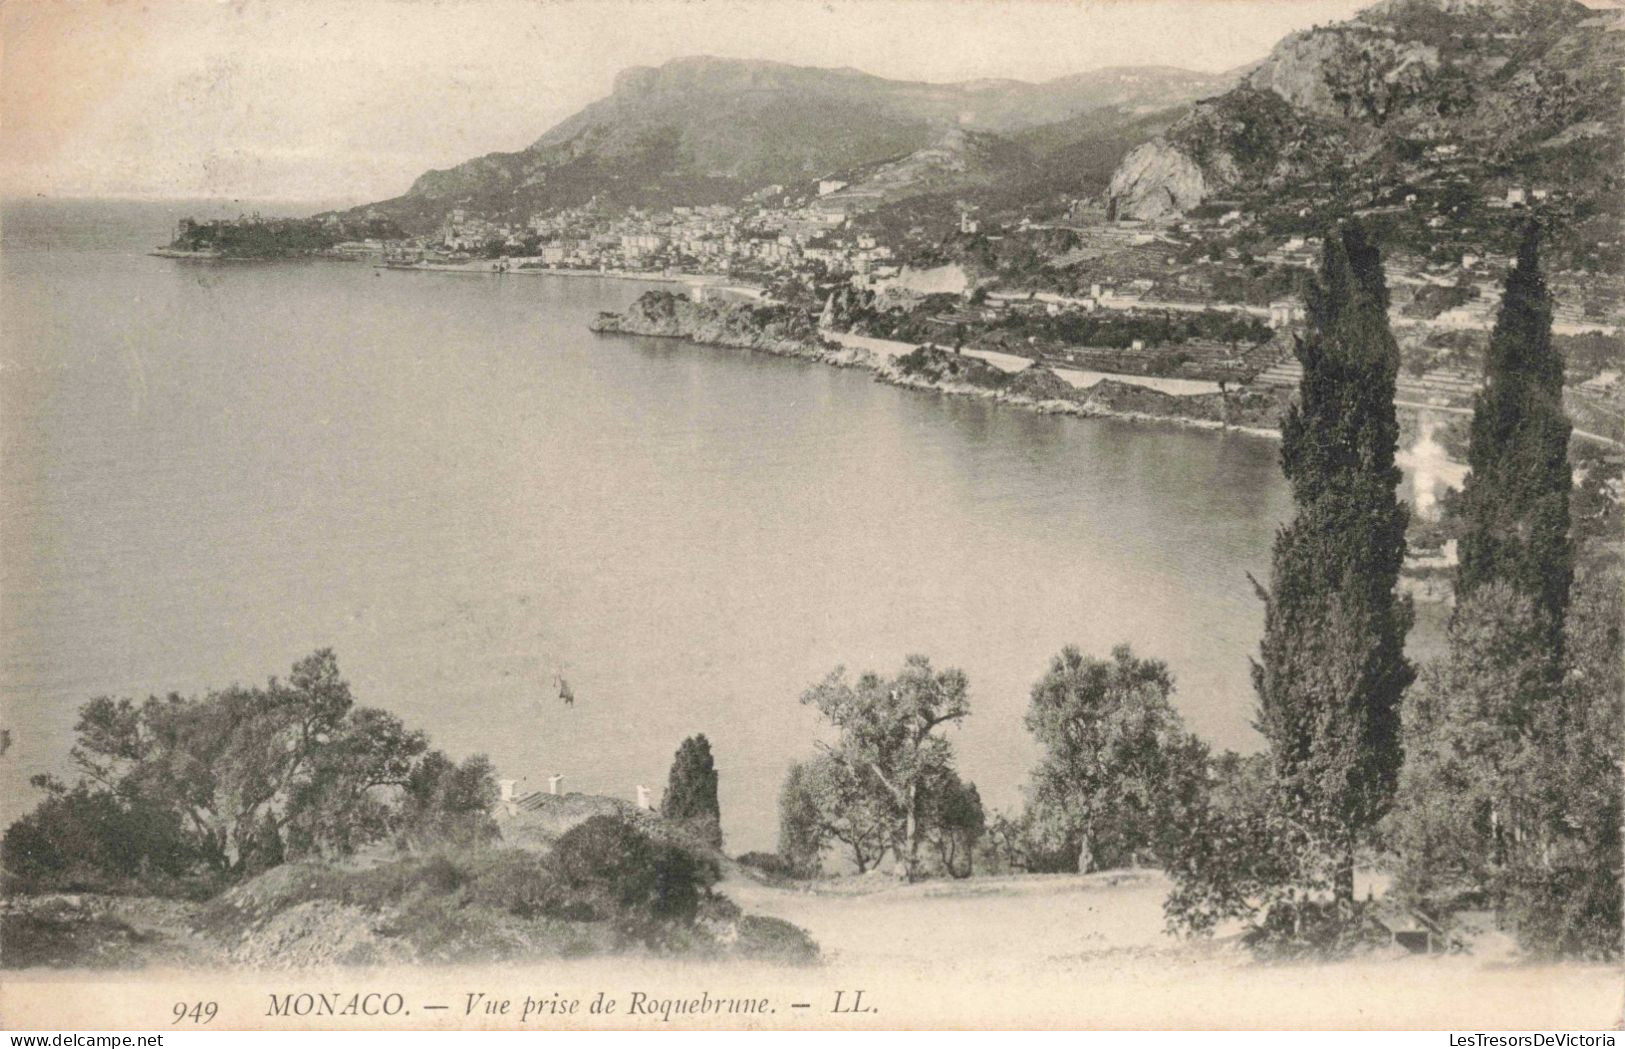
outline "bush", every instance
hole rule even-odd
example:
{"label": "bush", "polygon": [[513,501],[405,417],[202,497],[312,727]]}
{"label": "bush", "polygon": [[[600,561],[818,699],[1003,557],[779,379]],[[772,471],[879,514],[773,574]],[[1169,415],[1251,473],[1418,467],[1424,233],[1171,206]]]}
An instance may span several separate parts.
{"label": "bush", "polygon": [[1362,905],[1356,905],[1352,913],[1345,912],[1333,901],[1301,901],[1294,904],[1276,904],[1264,912],[1262,919],[1250,927],[1243,937],[1243,942],[1257,957],[1274,960],[1320,959],[1343,956],[1360,949],[1381,947],[1389,942],[1389,934]]}
{"label": "bush", "polygon": [[443,855],[434,855],[422,865],[420,876],[422,886],[429,892],[440,894],[448,894],[457,890],[463,883],[463,873],[450,859]]}
{"label": "bush", "polygon": [[1537,957],[1575,958],[1603,960],[1619,958],[1622,918],[1620,884],[1607,859],[1576,854],[1550,869],[1520,870],[1507,879],[1508,915],[1517,928],[1519,943]]}
{"label": "bush", "polygon": [[81,784],[69,791],[49,779],[36,782],[51,792],[35,810],[12,824],[0,840],[0,860],[10,876],[8,890],[20,892],[73,891],[139,891],[167,895],[186,894],[184,879],[197,860],[175,812],[136,797],[125,798]]}
{"label": "bush", "polygon": [[597,899],[605,916],[618,912],[686,922],[694,917],[700,901],[721,876],[715,863],[669,843],[655,841],[624,819],[601,814],[576,825],[559,838],[549,859],[549,866],[565,886],[576,892],[584,892]]}
{"label": "bush", "polygon": [[819,946],[805,931],[786,921],[771,917],[746,915],[737,921],[738,939],[735,944],[735,951],[743,957],[759,960],[798,965],[814,963],[819,957]]}
{"label": "bush", "polygon": [[[426,963],[485,962],[506,958],[599,955],[627,949],[653,949],[662,953],[717,957],[730,952],[789,962],[816,958],[816,946],[795,928],[744,917],[735,903],[707,891],[718,875],[715,865],[678,847],[656,842],[620,817],[597,816],[566,834],[551,855],[511,848],[477,849],[413,856],[359,870],[306,862],[292,862],[233,888],[216,899],[199,916],[195,929],[232,945],[284,915],[320,900],[322,915],[351,907],[370,916],[368,923],[394,958],[401,950]],[[328,935],[323,926],[305,923],[297,935],[317,939]],[[18,935],[39,940],[41,935],[19,927]],[[731,948],[718,932],[735,931]],[[298,947],[278,940],[278,950]]]}
{"label": "bush", "polygon": [[478,867],[467,873],[464,898],[469,904],[496,909],[521,918],[549,917],[569,921],[591,921],[598,917],[590,903],[575,897],[566,888],[545,858],[523,850],[501,850],[486,854]]}
{"label": "bush", "polygon": [[755,870],[771,877],[788,879],[797,877],[797,872],[789,861],[777,853],[754,851],[740,855],[736,860],[738,864]]}

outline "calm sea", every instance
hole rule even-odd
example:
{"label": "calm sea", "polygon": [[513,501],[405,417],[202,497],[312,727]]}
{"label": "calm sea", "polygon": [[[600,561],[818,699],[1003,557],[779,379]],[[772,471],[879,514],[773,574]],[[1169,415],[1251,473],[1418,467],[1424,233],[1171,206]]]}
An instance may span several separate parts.
{"label": "calm sea", "polygon": [[[1171,664],[1188,724],[1219,747],[1254,748],[1248,666],[1263,618],[1245,573],[1266,573],[1271,535],[1289,508],[1272,441],[1151,425],[1048,417],[876,384],[866,373],[659,340],[593,336],[584,325],[598,311],[626,306],[644,287],[619,280],[389,272],[346,263],[196,264],[146,257],[182,214],[236,213],[236,206],[25,202],[3,211],[0,693],[14,746],[0,761],[7,812],[29,799],[28,774],[64,770],[77,705],[101,693],[138,695],[261,681],[317,647],[332,646],[360,701],[396,711],[455,757],[481,750],[528,788],[563,773],[566,789],[633,797],[640,783],[659,795],[678,742],[699,731],[713,741],[730,848],[771,848],[777,787],[789,762],[812,753],[817,727],[798,695],[835,665],[891,672],[913,651],[969,673],[974,714],[956,736],[961,770],[994,806],[1014,805],[1035,753],[1022,723],[1029,686],[1064,643],[1104,656],[1119,640]],[[552,687],[561,669],[578,699],[566,710]]]}

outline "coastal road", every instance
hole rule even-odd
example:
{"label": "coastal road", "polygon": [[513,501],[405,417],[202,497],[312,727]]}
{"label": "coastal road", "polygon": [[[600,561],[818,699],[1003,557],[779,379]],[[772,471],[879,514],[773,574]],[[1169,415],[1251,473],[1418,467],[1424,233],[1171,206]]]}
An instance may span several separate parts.
{"label": "coastal road", "polygon": [[[1053,369],[1056,375],[1076,388],[1087,389],[1106,379],[1152,389],[1168,394],[1181,396],[1219,392],[1219,383],[1209,381],[1109,373],[1076,369]],[[827,330],[824,335],[847,347],[864,349],[888,358],[908,353],[915,349],[915,344]],[[995,351],[967,349],[960,351],[966,356],[977,357],[1007,372],[1018,372],[1032,365],[1032,359]]]}

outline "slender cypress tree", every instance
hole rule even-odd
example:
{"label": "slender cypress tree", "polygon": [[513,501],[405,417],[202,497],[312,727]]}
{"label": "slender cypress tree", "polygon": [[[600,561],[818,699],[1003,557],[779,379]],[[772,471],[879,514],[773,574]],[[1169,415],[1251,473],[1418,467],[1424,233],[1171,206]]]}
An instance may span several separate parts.
{"label": "slender cypress tree", "polygon": [[1565,819],[1542,817],[1544,784],[1577,748],[1562,726],[1565,626],[1575,568],[1569,506],[1572,478],[1567,453],[1571,427],[1562,406],[1563,362],[1551,345],[1551,303],[1538,263],[1538,228],[1530,224],[1509,277],[1487,354],[1484,385],[1476,398],[1469,451],[1470,471],[1460,499],[1461,537],[1450,659],[1407,717],[1408,745],[1422,761],[1406,777],[1398,829],[1407,867],[1421,871],[1444,858],[1474,878],[1505,907],[1521,893],[1515,873],[1542,870],[1567,831]]}
{"label": "slender cypress tree", "polygon": [[1389,808],[1400,764],[1399,703],[1415,672],[1402,649],[1413,616],[1409,600],[1396,594],[1410,509],[1395,496],[1401,473],[1394,462],[1399,431],[1393,402],[1400,354],[1387,322],[1388,297],[1379,254],[1356,223],[1326,236],[1321,271],[1307,290],[1308,330],[1295,347],[1304,372],[1298,398],[1283,422],[1282,465],[1297,507],[1294,520],[1277,533],[1266,605],[1265,632],[1252,676],[1260,700],[1259,727],[1270,741],[1279,805],[1307,844],[1297,863],[1305,887],[1330,883],[1338,900],[1352,904],[1354,852],[1362,836]]}
{"label": "slender cypress tree", "polygon": [[1515,267],[1510,271],[1487,355],[1485,385],[1476,397],[1469,449],[1469,471],[1460,503],[1463,532],[1459,542],[1458,603],[1489,581],[1502,581],[1530,599],[1541,622],[1542,636],[1536,640],[1550,653],[1553,670],[1561,665],[1563,627],[1574,573],[1569,501],[1572,482],[1568,445],[1572,427],[1562,407],[1563,361],[1551,344],[1551,301],[1538,263],[1539,228],[1531,223],[1520,246]]}
{"label": "slender cypress tree", "polygon": [[689,824],[707,843],[720,847],[722,843],[718,794],[718,777],[709,742],[704,733],[685,739],[679,747],[670,770],[668,785],[661,803],[662,816]]}

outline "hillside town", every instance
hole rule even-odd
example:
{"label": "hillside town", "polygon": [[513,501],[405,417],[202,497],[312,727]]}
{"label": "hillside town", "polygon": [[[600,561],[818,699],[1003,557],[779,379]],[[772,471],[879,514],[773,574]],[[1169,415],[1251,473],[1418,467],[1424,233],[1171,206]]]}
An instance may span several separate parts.
{"label": "hillside town", "polygon": [[[1011,354],[1121,376],[1166,376],[1221,386],[1294,387],[1299,379],[1289,336],[1303,320],[1299,282],[1318,262],[1322,240],[1312,232],[1272,233],[1272,216],[1243,211],[1241,202],[1220,201],[1163,221],[1111,217],[1098,197],[990,214],[965,203],[900,227],[888,211],[868,208],[836,177],[799,186],[769,185],[736,205],[680,205],[662,210],[585,205],[532,215],[522,222],[455,207],[431,234],[336,240],[325,253],[398,269],[461,269],[635,276],[690,282],[696,297],[721,293],[743,300],[790,302],[818,314],[825,329]],[[1477,352],[1494,320],[1510,258],[1488,249],[1442,255],[1400,246],[1385,255],[1392,295],[1391,318],[1406,358],[1399,397],[1411,406],[1466,411],[1477,386]],[[1619,370],[1609,365],[1625,327],[1625,297],[1610,274],[1573,270],[1553,272],[1554,332],[1567,351],[1570,384],[1599,431],[1618,435]],[[1513,224],[1561,203],[1561,195],[1542,187],[1498,186],[1475,206],[1501,224]],[[1441,223],[1413,193],[1396,203],[1358,211],[1369,222],[1398,214],[1428,229]],[[319,221],[338,235],[354,224],[331,213]],[[1459,201],[1431,206],[1462,209]]]}

